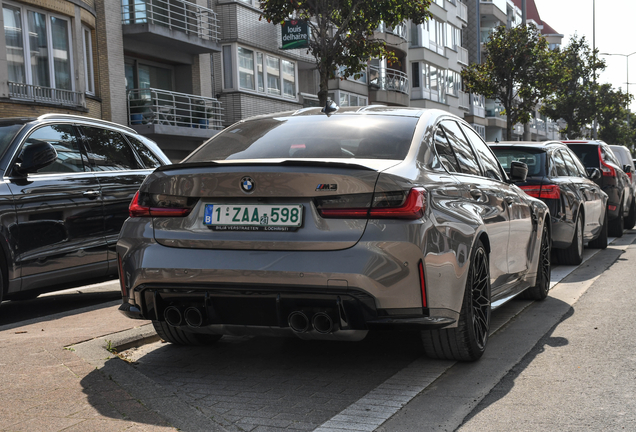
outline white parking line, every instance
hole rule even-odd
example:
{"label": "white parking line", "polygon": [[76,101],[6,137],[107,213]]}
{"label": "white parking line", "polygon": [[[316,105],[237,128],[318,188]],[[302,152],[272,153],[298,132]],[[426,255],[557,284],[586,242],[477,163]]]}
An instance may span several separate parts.
{"label": "white parking line", "polygon": [[[334,432],[373,431],[384,423],[456,363],[452,361],[430,360],[425,357],[421,357],[400,371],[358,400],[314,430],[314,432]],[[554,266],[551,275],[550,289],[551,289],[580,266]],[[581,265],[599,253],[602,249],[585,249]],[[506,321],[523,310],[526,306],[522,306],[518,311],[512,313]],[[613,243],[617,238],[608,238],[608,244]]]}

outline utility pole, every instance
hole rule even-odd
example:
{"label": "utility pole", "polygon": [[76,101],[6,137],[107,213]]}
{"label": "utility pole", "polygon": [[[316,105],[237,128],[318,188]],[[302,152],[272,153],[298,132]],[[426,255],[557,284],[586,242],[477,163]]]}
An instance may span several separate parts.
{"label": "utility pole", "polygon": [[596,56],[595,33],[595,0],[593,0],[593,79],[594,87],[593,91],[594,91],[593,97],[594,109],[594,118],[593,123],[592,138],[596,140],[597,138],[597,133],[596,102]]}
{"label": "utility pole", "polygon": [[[527,15],[526,0],[522,0],[521,10],[522,12],[522,25],[525,26],[527,25]],[[523,140],[526,141],[531,141],[531,138],[530,123],[525,123],[524,126]]]}

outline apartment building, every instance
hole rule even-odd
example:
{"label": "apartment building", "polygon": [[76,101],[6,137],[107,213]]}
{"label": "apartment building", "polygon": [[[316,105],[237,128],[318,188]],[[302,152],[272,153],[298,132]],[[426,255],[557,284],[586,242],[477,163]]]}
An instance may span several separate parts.
{"label": "apartment building", "polygon": [[[33,116],[48,112],[81,114],[128,125],[156,141],[173,160],[179,160],[221,129],[246,117],[318,105],[319,80],[314,58],[303,49],[281,50],[281,27],[260,19],[259,0],[1,0],[3,6],[4,42],[0,40],[0,117]],[[420,26],[407,22],[392,28],[381,24],[372,36],[385,41],[399,61],[390,64],[384,59],[370,59],[367,70],[359,78],[337,79],[329,81],[329,96],[341,106],[377,104],[441,108],[463,117],[487,140],[500,139],[506,123],[496,102],[462,92],[460,71],[471,62],[480,60],[483,43],[492,29],[498,24],[517,25],[521,22],[520,0],[432,0],[430,20]],[[533,0],[529,0],[528,18],[540,28],[553,44],[559,44],[562,36],[541,20]],[[535,114],[533,138],[545,139],[550,123]]]}

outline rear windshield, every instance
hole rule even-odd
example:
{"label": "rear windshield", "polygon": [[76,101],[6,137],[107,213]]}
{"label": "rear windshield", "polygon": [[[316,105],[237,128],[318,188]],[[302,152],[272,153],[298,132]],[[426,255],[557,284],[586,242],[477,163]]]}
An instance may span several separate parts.
{"label": "rear windshield", "polygon": [[334,158],[385,159],[403,160],[408,152],[417,122],[419,118],[411,117],[368,115],[336,115],[329,117],[322,115],[310,116],[286,117],[258,119],[236,124],[213,137],[184,160],[184,162],[198,162],[218,160],[257,159]]}
{"label": "rear windshield", "polygon": [[510,174],[510,166],[513,161],[517,161],[525,163],[528,167],[528,176],[546,176],[546,156],[544,151],[540,149],[518,148],[507,148],[491,147],[497,158],[507,174]]}
{"label": "rear windshield", "polygon": [[599,154],[598,145],[578,144],[572,144],[568,143],[567,145],[578,157],[582,162],[585,167],[594,167],[598,168],[600,166],[599,159]]}

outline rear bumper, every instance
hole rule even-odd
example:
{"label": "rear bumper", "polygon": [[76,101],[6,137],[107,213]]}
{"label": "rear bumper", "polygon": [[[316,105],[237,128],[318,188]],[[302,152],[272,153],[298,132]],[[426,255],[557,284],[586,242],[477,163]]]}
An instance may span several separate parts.
{"label": "rear bumper", "polygon": [[[332,324],[328,333],[333,334],[350,331],[364,331],[372,329],[417,329],[446,327],[456,322],[453,313],[438,311],[432,317],[429,308],[380,309],[375,307],[375,299],[367,293],[358,289],[335,289],[327,287],[287,287],[259,285],[244,285],[240,286],[216,285],[201,286],[193,285],[182,286],[156,285],[137,286],[119,309],[127,318],[169,321],[172,325],[187,327],[197,332],[224,333],[229,329],[243,328],[248,333],[262,333],[264,329],[289,331],[292,316],[299,313],[306,316],[307,329],[296,333],[305,333],[309,336],[319,336],[320,328],[313,323],[317,316],[327,317]],[[195,313],[196,320],[189,319],[189,313]],[[167,310],[174,315],[168,318]]]}

